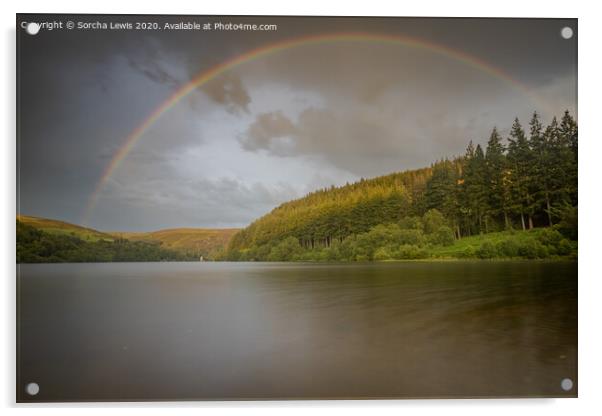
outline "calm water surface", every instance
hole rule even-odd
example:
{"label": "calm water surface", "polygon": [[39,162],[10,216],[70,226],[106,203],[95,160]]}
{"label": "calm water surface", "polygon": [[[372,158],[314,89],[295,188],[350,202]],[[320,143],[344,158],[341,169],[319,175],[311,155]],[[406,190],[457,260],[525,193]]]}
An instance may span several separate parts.
{"label": "calm water surface", "polygon": [[[18,280],[18,400],[24,401],[123,400],[333,398],[577,396],[577,264],[556,262],[480,262],[422,262],[361,264],[209,263],[156,263],[21,265]],[[40,393],[30,398],[23,389],[29,381],[39,383]],[[573,390],[565,393],[559,385],[567,376],[575,382]]]}

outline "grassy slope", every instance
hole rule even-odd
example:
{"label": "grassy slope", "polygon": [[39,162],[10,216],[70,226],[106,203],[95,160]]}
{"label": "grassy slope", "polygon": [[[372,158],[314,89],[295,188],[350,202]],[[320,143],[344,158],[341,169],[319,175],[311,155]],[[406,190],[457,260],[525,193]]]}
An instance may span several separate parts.
{"label": "grassy slope", "polygon": [[[455,241],[453,245],[449,246],[436,246],[429,249],[429,253],[436,258],[461,258],[463,253],[471,246],[475,251],[480,247],[483,242],[488,241],[495,244],[511,236],[517,242],[526,240],[539,235],[543,230],[543,228],[538,228],[528,231],[509,231],[497,232],[467,237]],[[577,242],[571,242],[576,250]]]}
{"label": "grassy slope", "polygon": [[207,255],[212,251],[224,248],[238,229],[212,229],[190,228],[167,229],[151,232],[102,232],[62,221],[30,216],[18,215],[17,219],[23,223],[52,234],[63,234],[67,235],[74,234],[82,240],[93,242],[100,240],[113,241],[117,238],[124,238],[132,241],[161,242],[164,248],[190,253],[200,253]]}
{"label": "grassy slope", "polygon": [[268,213],[252,222],[232,239],[229,248],[233,250],[240,250],[262,245],[292,236],[307,241],[314,240],[324,242],[326,238],[337,238],[366,232],[376,225],[395,222],[408,215],[414,215],[412,203],[420,199],[423,194],[428,180],[432,174],[432,167],[404,171],[342,185],[319,189],[300,198],[285,202]]}
{"label": "grassy slope", "polygon": [[79,238],[83,240],[92,242],[100,240],[113,241],[115,237],[107,233],[61,221],[31,216],[18,215],[17,219],[25,224],[36,228],[51,234],[66,234],[64,235],[74,234]]}
{"label": "grassy slope", "polygon": [[238,229],[208,229],[186,228],[178,228],[176,229],[168,229],[151,232],[132,233],[124,232],[122,233],[118,232],[110,233],[114,236],[128,239],[134,241],[154,241],[161,242],[163,247],[166,248],[184,252],[201,253],[206,255],[215,250],[224,248]]}

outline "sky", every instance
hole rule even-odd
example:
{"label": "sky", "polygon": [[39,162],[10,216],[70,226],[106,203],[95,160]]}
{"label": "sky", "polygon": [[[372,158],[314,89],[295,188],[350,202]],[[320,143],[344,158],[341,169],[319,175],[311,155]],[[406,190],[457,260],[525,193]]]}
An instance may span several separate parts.
{"label": "sky", "polygon": [[[17,34],[18,104],[18,213],[87,225],[105,231],[146,231],[179,227],[244,227],[280,204],[320,188],[429,165],[439,159],[463,154],[469,141],[484,145],[494,125],[506,138],[515,116],[526,126],[534,110],[541,114],[544,124],[567,110],[577,115],[577,22],[573,19],[489,19],[163,16],[19,15],[18,22],[76,21],[99,22],[172,22],[277,24],[276,31],[130,30],[42,30],[33,36],[20,29]],[[380,42],[342,41],[301,45],[248,61],[222,73],[180,100],[147,129],[93,198],[99,181],[128,136],[174,93],[200,73],[258,47],[302,36],[356,32],[411,38],[439,46],[435,49]],[[469,55],[508,75],[505,79],[456,57]],[[575,36],[567,40],[561,36],[561,28],[572,27]],[[454,56],[438,53],[440,49],[455,50]]]}

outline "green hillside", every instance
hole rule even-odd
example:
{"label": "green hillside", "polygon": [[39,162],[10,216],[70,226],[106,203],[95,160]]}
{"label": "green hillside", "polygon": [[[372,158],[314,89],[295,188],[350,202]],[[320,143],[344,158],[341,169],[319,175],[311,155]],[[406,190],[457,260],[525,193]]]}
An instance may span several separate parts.
{"label": "green hillside", "polygon": [[261,245],[291,236],[299,239],[302,246],[306,248],[329,245],[335,238],[341,240],[350,235],[368,231],[374,226],[383,223],[398,221],[407,216],[419,213],[427,181],[432,175],[432,167],[419,170],[404,172],[367,180],[339,187],[333,187],[316,191],[303,198],[285,203],[275,209],[270,213],[257,220],[234,236],[230,244],[230,250],[238,250]]}
{"label": "green hillside", "polygon": [[31,216],[17,215],[17,220],[24,224],[25,224],[50,234],[75,236],[85,241],[89,241],[93,242],[101,240],[108,241],[114,241],[115,237],[107,233],[65,222],[57,220],[43,218]]}
{"label": "green hillside", "polygon": [[17,263],[53,263],[76,262],[127,262],[150,261],[182,261],[191,259],[175,251],[162,248],[159,244],[121,239],[107,240],[109,239],[84,240],[74,233],[48,232],[25,223],[17,219],[16,224],[16,257]]}
{"label": "green hillside", "polygon": [[[464,155],[435,162],[428,168],[406,171],[313,192],[302,198],[282,204],[235,235],[230,242],[225,258],[231,260],[380,260],[419,257],[543,257],[575,254],[576,246],[569,242],[577,240],[577,123],[566,111],[560,122],[555,118],[545,128],[535,112],[526,132],[516,118],[507,139],[503,139],[494,127],[485,148],[469,143]],[[508,240],[516,240],[499,247],[493,233],[522,229],[528,237],[504,236]],[[478,235],[485,247],[477,254],[478,248],[467,249],[466,238]],[[540,232],[533,229],[547,227],[553,235],[539,238]],[[441,247],[464,247],[461,253]],[[493,240],[486,244],[483,239]]]}
{"label": "green hillside", "polygon": [[118,232],[110,233],[114,236],[134,241],[155,242],[159,243],[165,248],[188,254],[197,258],[201,256],[205,258],[212,259],[221,254],[224,250],[232,237],[239,229],[232,228],[228,229],[177,228],[148,232],[142,232],[138,233],[132,232]]}
{"label": "green hillside", "polygon": [[341,186],[322,189],[281,205],[243,229],[171,229],[140,233],[117,232],[107,233],[59,221],[27,216],[17,216],[17,236],[18,258],[24,261],[119,261],[198,260],[200,256],[212,260],[251,261],[360,261],[435,258],[522,258],[577,257],[577,123],[567,110],[560,121],[555,118],[545,128],[535,112],[526,131],[516,118],[507,138],[502,138],[497,129],[493,129],[485,147],[469,143],[464,155],[437,161],[425,168],[394,173]]}
{"label": "green hillside", "polygon": [[17,215],[17,260],[24,263],[47,262],[148,261],[198,261],[200,256],[210,261],[222,255],[227,245],[238,229],[216,229],[188,228],[168,229],[150,232],[103,232],[61,221],[31,216]]}

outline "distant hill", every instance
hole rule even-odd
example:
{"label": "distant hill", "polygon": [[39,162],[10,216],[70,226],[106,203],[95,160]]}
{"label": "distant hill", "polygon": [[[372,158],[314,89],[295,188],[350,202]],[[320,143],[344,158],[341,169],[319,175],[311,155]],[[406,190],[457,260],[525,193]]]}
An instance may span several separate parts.
{"label": "distant hill", "polygon": [[85,240],[79,237],[74,233],[48,232],[25,223],[17,219],[16,224],[16,263],[69,263],[92,262],[143,262],[166,261],[188,261],[198,259],[173,250],[162,248],[160,244],[122,239],[107,240],[103,239],[91,240]]}
{"label": "distant hill", "polygon": [[106,241],[111,242],[124,239],[134,242],[141,242],[159,244],[162,248],[174,251],[196,259],[201,256],[207,259],[213,259],[224,250],[232,237],[239,230],[234,228],[222,229],[184,228],[166,229],[149,232],[103,232],[93,229],[57,220],[23,215],[18,215],[17,220],[26,225],[53,235],[73,236],[88,242]]}
{"label": "distant hill", "polygon": [[115,237],[107,233],[105,233],[89,228],[57,220],[31,216],[17,215],[17,220],[27,225],[48,233],[58,235],[73,235],[85,241],[95,242],[100,240],[109,241],[114,241]]}
{"label": "distant hill", "polygon": [[212,258],[220,252],[224,250],[232,237],[239,229],[232,228],[224,229],[183,228],[182,228],[177,228],[173,229],[167,229],[150,232],[112,232],[112,237],[124,238],[133,241],[158,242],[165,248],[197,256],[202,256],[206,258]]}

